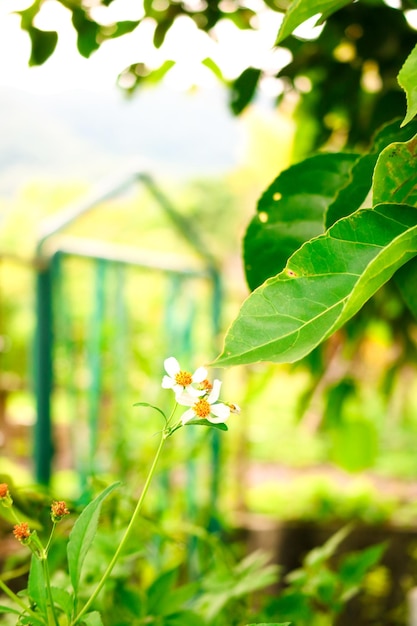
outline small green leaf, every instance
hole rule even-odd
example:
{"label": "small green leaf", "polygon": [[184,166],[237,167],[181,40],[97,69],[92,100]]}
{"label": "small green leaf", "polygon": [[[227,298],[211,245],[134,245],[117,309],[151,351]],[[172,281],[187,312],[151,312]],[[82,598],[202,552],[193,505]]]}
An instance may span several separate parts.
{"label": "small green leaf", "polygon": [[29,7],[21,11],[16,12],[21,18],[21,29],[28,31],[32,25],[38,12],[39,12],[41,4],[41,0],[35,0]]}
{"label": "small green leaf", "polygon": [[136,403],[132,406],[142,406],[151,408],[155,410],[161,414],[166,422],[167,422],[167,418],[164,412],[158,407],[154,405],[150,404],[146,402],[139,402],[137,403]]}
{"label": "small green leaf", "polygon": [[396,204],[381,204],[372,209],[363,209],[337,222],[324,234],[304,244],[289,260],[286,268],[279,275],[268,280],[251,294],[243,304],[237,318],[227,333],[223,352],[214,363],[219,366],[226,366],[264,361],[287,363],[301,359],[350,319],[377,290],[390,279],[397,269],[417,255],[417,211],[415,207]]}
{"label": "small green leaf", "polygon": [[57,32],[53,31],[43,31],[31,26],[27,29],[31,40],[31,55],[29,61],[29,66],[38,66],[43,64],[53,53],[57,44],[58,38]]}
{"label": "small green leaf", "polygon": [[397,77],[399,85],[403,88],[406,94],[407,104],[407,112],[401,126],[404,126],[412,120],[417,113],[417,83],[416,79],[417,71],[417,44],[406,60]]}
{"label": "small green leaf", "polygon": [[147,78],[147,83],[155,84],[159,83],[162,79],[169,71],[175,65],[175,61],[171,60],[166,60],[161,66],[151,71]]}
{"label": "small green leaf", "polygon": [[68,565],[69,573],[75,596],[77,597],[80,580],[81,572],[87,553],[90,548],[96,532],[102,504],[104,500],[114,489],[120,485],[119,481],[109,486],[86,507],[78,518],[71,531],[67,547]]}
{"label": "small green leaf", "polygon": [[111,38],[116,38],[132,32],[138,25],[141,21],[129,21],[125,20],[127,21],[122,21],[115,23],[115,31],[111,34]]}
{"label": "small green leaf", "polygon": [[103,626],[103,624],[100,613],[97,611],[92,611],[82,618],[81,624],[83,624],[86,626]]}
{"label": "small green leaf", "polygon": [[200,63],[206,67],[211,70],[214,75],[221,81],[224,82],[224,78],[222,72],[220,68],[212,59],[207,57]]}
{"label": "small green leaf", "polygon": [[77,47],[80,54],[87,58],[99,47],[98,36],[100,30],[100,26],[89,18],[83,9],[72,7],[72,22],[78,34],[77,41]]}
{"label": "small green leaf", "polygon": [[323,14],[323,18],[327,17],[344,6],[352,2],[352,0],[293,0],[285,15],[284,19],[281,25],[276,43],[277,44],[281,42],[288,36],[300,25],[310,18],[317,14]]}
{"label": "small green leaf", "polygon": [[207,626],[207,621],[203,620],[201,616],[196,613],[191,611],[185,610],[186,611],[181,611],[164,619],[164,626]]}
{"label": "small green leaf", "polygon": [[232,22],[240,29],[252,29],[251,20],[257,15],[253,10],[246,7],[242,7],[230,13],[227,13],[227,18]]}
{"label": "small green leaf", "polygon": [[154,32],[153,41],[155,47],[160,48],[164,41],[167,33],[173,24],[174,20],[174,16],[168,16],[157,22],[156,27]]}
{"label": "small green leaf", "polygon": [[386,543],[381,543],[362,550],[358,552],[351,553],[344,557],[339,567],[338,573],[341,581],[346,589],[357,588],[361,583],[366,573],[379,562],[387,547]]}
{"label": "small green leaf", "polygon": [[202,426],[211,427],[219,430],[226,431],[229,429],[225,423],[213,423],[206,419],[202,419],[200,420],[192,420],[186,423],[185,426],[201,425]]}
{"label": "small green leaf", "polygon": [[261,70],[253,67],[247,67],[242,73],[233,83],[231,87],[230,100],[230,106],[234,115],[239,115],[249,103],[253,97],[261,74]]}
{"label": "small green leaf", "polygon": [[259,623],[249,624],[246,626],[290,626],[291,624],[291,622],[286,622],[284,623]]}
{"label": "small green leaf", "polygon": [[67,616],[69,619],[72,613],[73,605],[73,596],[68,592],[64,589],[56,587],[52,587],[51,590],[53,599],[55,604],[61,608]]}
{"label": "small green leaf", "polygon": [[152,583],[147,592],[148,600],[148,611],[154,615],[163,615],[165,614],[163,606],[165,598],[169,598],[170,593],[171,593],[178,578],[179,573],[177,568],[164,572]]}
{"label": "small green leaf", "polygon": [[352,526],[348,524],[332,535],[323,545],[313,549],[305,556],[304,564],[309,567],[321,565],[333,556],[340,545],[351,532],[352,530]]}

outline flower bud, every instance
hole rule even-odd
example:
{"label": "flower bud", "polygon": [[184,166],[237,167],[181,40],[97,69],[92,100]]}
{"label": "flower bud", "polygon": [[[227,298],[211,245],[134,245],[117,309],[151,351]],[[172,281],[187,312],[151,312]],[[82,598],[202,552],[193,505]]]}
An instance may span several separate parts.
{"label": "flower bud", "polygon": [[27,543],[30,538],[31,533],[27,522],[19,522],[21,523],[15,525],[13,530],[13,534],[17,540],[24,544]]}
{"label": "flower bud", "polygon": [[54,523],[59,522],[65,516],[70,514],[70,512],[66,505],[65,501],[54,501],[51,506],[51,518]]}
{"label": "flower bud", "polygon": [[1,483],[0,486],[0,504],[1,504],[6,507],[11,507],[13,503],[8,486],[6,483]]}

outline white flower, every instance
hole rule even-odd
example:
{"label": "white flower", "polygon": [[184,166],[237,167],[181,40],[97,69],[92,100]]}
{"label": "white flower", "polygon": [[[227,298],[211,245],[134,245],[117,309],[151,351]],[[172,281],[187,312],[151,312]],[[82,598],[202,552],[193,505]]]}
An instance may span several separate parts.
{"label": "white flower", "polygon": [[206,393],[204,389],[197,389],[191,385],[196,384],[201,384],[207,377],[207,370],[203,367],[199,367],[193,374],[181,369],[176,357],[169,357],[164,362],[164,366],[168,376],[164,375],[162,382],[162,387],[166,389],[171,389],[174,391],[176,396],[185,392],[194,398],[205,394]]}
{"label": "white flower", "polygon": [[197,399],[185,393],[177,397],[177,402],[182,405],[191,407],[182,415],[181,420],[183,425],[195,418],[200,419],[206,419],[212,423],[224,423],[228,418],[231,411],[230,407],[223,403],[217,401],[219,397],[222,382],[216,379],[213,382],[213,387],[209,394],[205,397],[201,397]]}

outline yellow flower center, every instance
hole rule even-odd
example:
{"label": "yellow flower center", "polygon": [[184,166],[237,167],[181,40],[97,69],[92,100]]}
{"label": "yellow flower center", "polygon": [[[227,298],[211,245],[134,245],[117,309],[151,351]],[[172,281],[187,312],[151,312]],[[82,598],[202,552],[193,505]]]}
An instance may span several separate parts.
{"label": "yellow flower center", "polygon": [[201,384],[201,388],[206,391],[209,392],[212,390],[213,386],[209,380],[208,379],[204,379]]}
{"label": "yellow flower center", "polygon": [[175,379],[176,383],[184,387],[191,385],[192,381],[192,375],[188,372],[184,371],[180,371],[175,375]]}
{"label": "yellow flower center", "polygon": [[210,414],[210,404],[204,398],[200,398],[193,406],[193,410],[198,418],[207,418]]}

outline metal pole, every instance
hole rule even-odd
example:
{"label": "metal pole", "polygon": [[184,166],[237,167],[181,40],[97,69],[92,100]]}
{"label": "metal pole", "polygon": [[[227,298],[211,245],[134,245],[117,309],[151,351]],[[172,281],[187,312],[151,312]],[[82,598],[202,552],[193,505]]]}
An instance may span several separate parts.
{"label": "metal pole", "polygon": [[51,429],[50,400],[53,382],[52,352],[53,346],[53,318],[52,295],[52,266],[48,265],[37,270],[36,281],[36,317],[37,321],[35,333],[34,375],[36,400],[37,418],[34,428],[34,446],[35,476],[37,481],[42,484],[48,484],[51,476],[51,464],[53,452]]}
{"label": "metal pole", "polygon": [[[221,445],[221,438],[218,430],[212,428],[211,437],[211,462],[212,466],[211,475],[210,506],[212,512],[210,522],[209,520],[210,529],[214,531],[218,530],[220,526],[217,514],[220,485]],[[221,277],[218,271],[212,268],[212,323],[214,349],[217,353],[219,346],[218,347],[220,331],[221,319],[222,288]]]}

